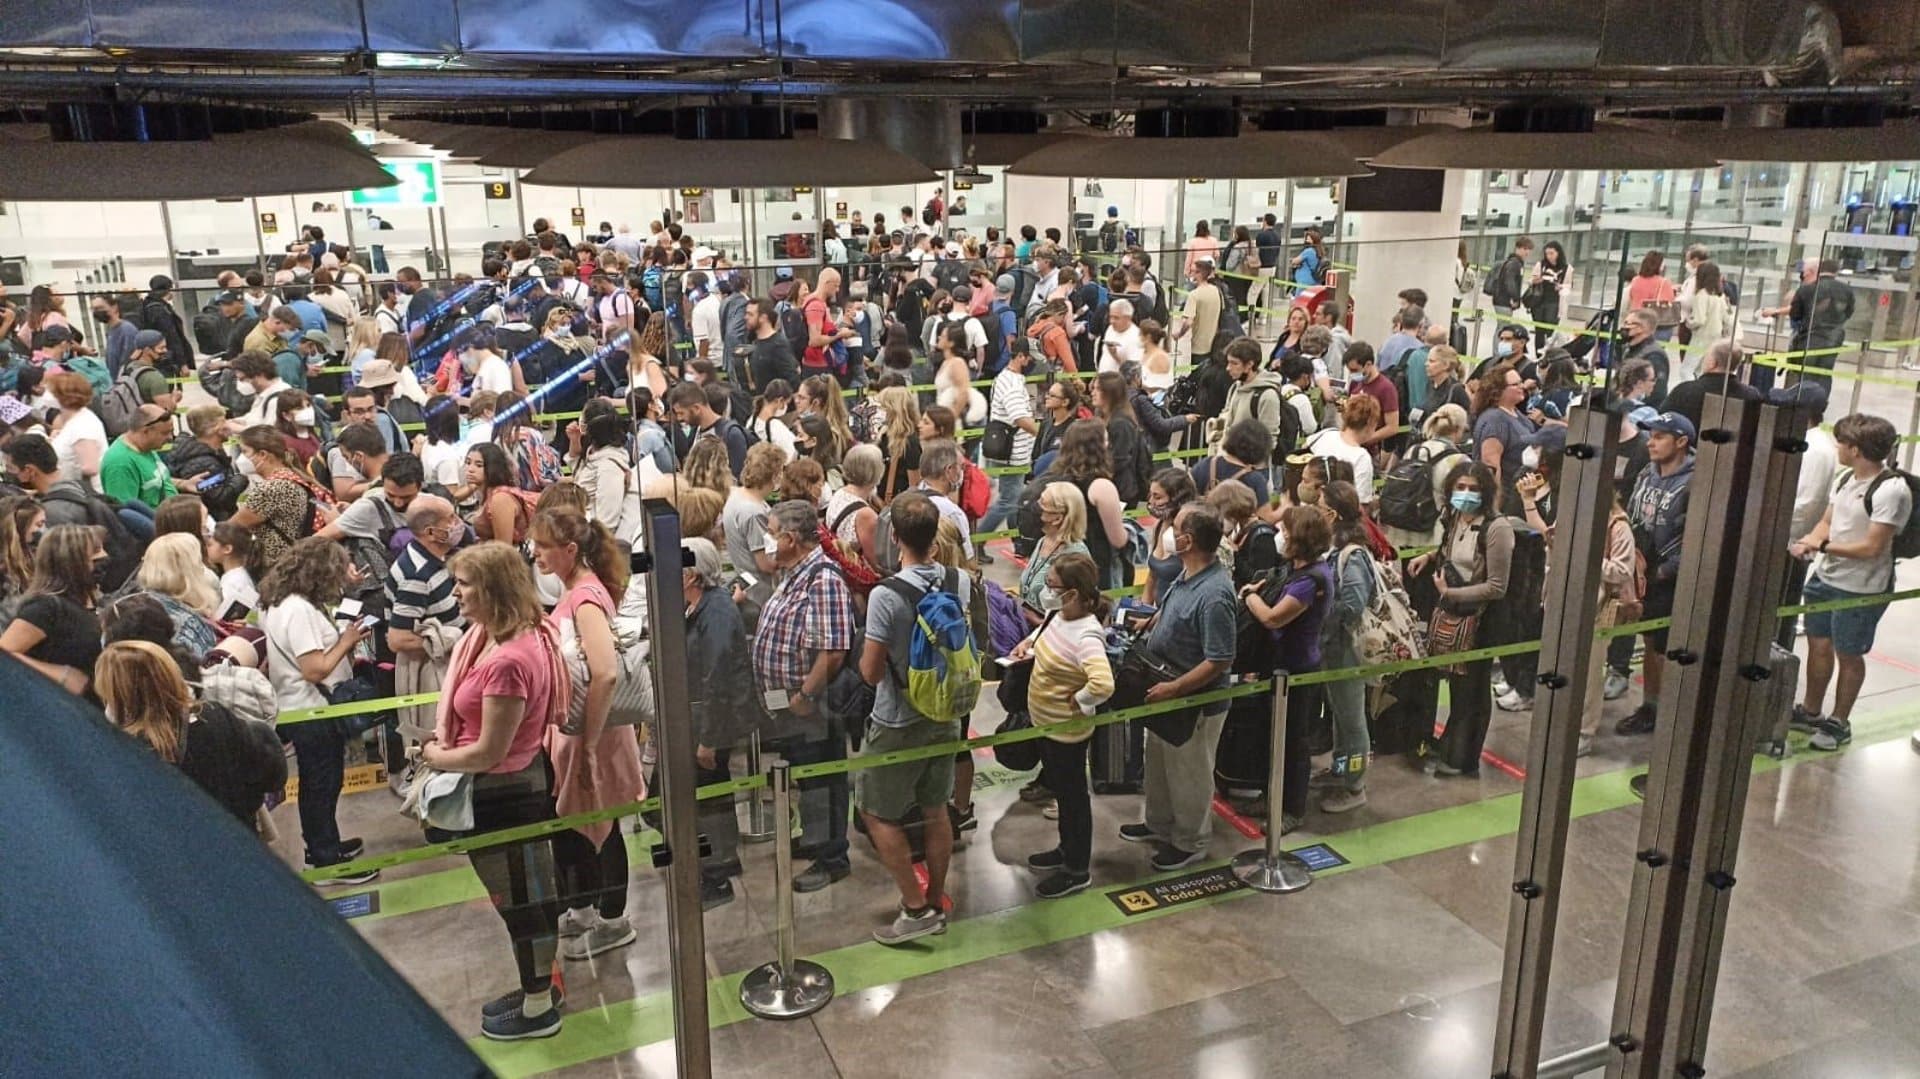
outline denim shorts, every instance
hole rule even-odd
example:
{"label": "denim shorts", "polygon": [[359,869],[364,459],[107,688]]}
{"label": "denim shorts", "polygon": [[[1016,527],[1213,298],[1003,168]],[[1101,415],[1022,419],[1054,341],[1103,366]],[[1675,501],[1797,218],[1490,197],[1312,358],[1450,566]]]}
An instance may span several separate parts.
{"label": "denim shorts", "polygon": [[[1830,639],[1837,653],[1852,656],[1862,656],[1871,651],[1874,643],[1877,625],[1886,609],[1885,603],[1837,611],[1811,612],[1804,615],[1807,637]],[[1811,604],[1843,599],[1858,598],[1873,594],[1852,592],[1832,586],[1817,576],[1808,577],[1803,593],[1803,602]]]}

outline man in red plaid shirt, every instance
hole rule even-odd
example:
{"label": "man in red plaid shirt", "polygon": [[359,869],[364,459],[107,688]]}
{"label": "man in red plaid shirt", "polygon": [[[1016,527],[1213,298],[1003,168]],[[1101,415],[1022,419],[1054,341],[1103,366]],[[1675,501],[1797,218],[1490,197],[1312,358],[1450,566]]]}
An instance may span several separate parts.
{"label": "man in red plaid shirt", "polygon": [[[768,519],[764,549],[773,559],[780,575],[775,591],[762,609],[752,649],[754,675],[789,762],[798,765],[847,758],[845,727],[821,705],[856,638],[856,613],[844,576],[819,547],[817,511],[805,502],[783,501],[774,507]],[[846,831],[849,814],[849,784],[845,774],[800,781],[803,829],[799,853],[813,863],[793,880],[796,892],[816,891],[847,876],[851,869]]]}

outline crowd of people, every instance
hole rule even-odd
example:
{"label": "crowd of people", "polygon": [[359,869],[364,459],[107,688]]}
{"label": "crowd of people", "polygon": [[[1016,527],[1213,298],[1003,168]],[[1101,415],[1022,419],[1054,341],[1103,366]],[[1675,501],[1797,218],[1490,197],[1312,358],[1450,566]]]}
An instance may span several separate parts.
{"label": "crowd of people", "polygon": [[[1044,899],[1091,885],[1091,766],[1144,795],[1140,820],[1118,831],[1166,872],[1208,857],[1214,794],[1264,787],[1270,753],[1282,754],[1282,829],[1363,807],[1374,755],[1408,751],[1436,778],[1476,775],[1494,709],[1527,710],[1535,674],[1523,656],[1401,676],[1386,697],[1358,678],[1293,691],[1285,745],[1270,747],[1259,701],[1207,704],[1131,731],[1092,718],[1124,705],[1174,701],[1248,677],[1356,667],[1392,644],[1436,654],[1537,638],[1568,422],[1577,409],[1603,407],[1620,423],[1621,457],[1601,579],[1603,627],[1671,612],[1706,397],[1759,395],[1731,340],[1699,331],[1696,369],[1668,362],[1659,290],[1628,312],[1604,393],[1588,396],[1583,358],[1516,325],[1501,327],[1489,357],[1464,357],[1412,288],[1370,344],[1336,300],[1294,309],[1271,345],[1237,331],[1246,291],[1217,284],[1218,245],[1189,248],[1173,288],[1138,246],[1073,258],[1033,230],[969,250],[874,214],[816,275],[759,282],[668,223],[574,245],[545,227],[453,281],[431,285],[409,267],[378,283],[316,234],[277,275],[240,278],[189,323],[161,277],[142,303],[95,299],[99,352],[75,338],[51,289],[7,317],[0,649],[79,696],[254,827],[270,828],[292,752],[306,864],[339,868],[365,850],[336,820],[349,749],[365,744],[439,839],[618,807],[643,797],[653,750],[631,696],[647,650],[646,580],[630,571],[648,498],[678,510],[692,728],[701,783],[727,779],[753,737],[797,765],[941,744],[965,737],[985,681],[999,681],[1009,720],[1045,730],[1026,800],[1058,823],[1057,843],[1026,858]],[[898,906],[873,936],[890,945],[945,932],[952,851],[976,825],[968,752],[801,780],[798,892],[847,878],[857,828],[899,890]],[[545,1037],[561,1025],[553,967],[629,944],[627,848],[617,819],[470,855],[506,923],[522,984],[483,1010],[488,1037]],[[1825,385],[1804,378],[1771,394],[1814,419],[1786,571],[1810,600],[1884,593],[1912,497],[1889,470],[1897,437],[1885,419],[1850,414],[1824,433]],[[1792,718],[1820,750],[1845,744],[1880,606],[1808,617],[1809,691]],[[732,802],[713,798],[701,807],[703,907],[729,903],[740,866]],[[1591,751],[1603,703],[1630,693],[1631,637],[1597,657],[1579,750]],[[1664,631],[1646,634],[1643,702],[1613,729],[1625,736],[1655,728]],[[281,714],[425,691],[438,704],[276,725]],[[1236,230],[1224,255],[1239,270],[1279,265],[1262,231]],[[1722,287],[1711,260],[1690,254],[1695,311]],[[1317,235],[1287,270],[1312,279],[1327,257]],[[1533,283],[1566,284],[1563,251],[1532,271]],[[364,883],[378,874],[348,866],[321,883]],[[1191,369],[1176,368],[1168,347],[1190,338]],[[1451,701],[1435,737],[1440,679]]]}

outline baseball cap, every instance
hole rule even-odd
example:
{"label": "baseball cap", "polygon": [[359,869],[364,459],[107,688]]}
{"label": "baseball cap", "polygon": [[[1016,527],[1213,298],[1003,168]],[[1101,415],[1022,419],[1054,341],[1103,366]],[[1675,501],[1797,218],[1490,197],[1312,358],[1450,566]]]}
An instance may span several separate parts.
{"label": "baseball cap", "polygon": [[370,389],[393,385],[399,381],[399,375],[390,361],[382,359],[372,359],[365,364],[358,379],[358,385]]}
{"label": "baseball cap", "polygon": [[78,340],[76,333],[68,326],[56,324],[45,327],[39,333],[36,339],[50,345],[68,341]]}
{"label": "baseball cap", "polygon": [[219,294],[216,298],[216,302],[220,304],[241,303],[245,303],[246,299],[245,294],[238,290],[228,290]]}
{"label": "baseball cap", "polygon": [[1016,286],[1014,277],[1010,274],[1001,274],[995,281],[995,289],[998,294],[1004,296],[1009,296],[1014,293]]}
{"label": "baseball cap", "polygon": [[324,331],[316,330],[307,330],[299,335],[299,340],[319,344],[331,348],[331,339]]}
{"label": "baseball cap", "polygon": [[951,295],[956,302],[963,303],[969,302],[972,298],[972,289],[966,285],[959,285],[952,290]]}
{"label": "baseball cap", "polygon": [[1694,424],[1685,416],[1673,411],[1661,412],[1645,425],[1650,432],[1663,432],[1672,435],[1686,437],[1690,443],[1697,441],[1697,434]]}
{"label": "baseball cap", "polygon": [[159,331],[151,329],[144,329],[137,332],[131,344],[134,350],[147,349],[164,345],[166,339]]}

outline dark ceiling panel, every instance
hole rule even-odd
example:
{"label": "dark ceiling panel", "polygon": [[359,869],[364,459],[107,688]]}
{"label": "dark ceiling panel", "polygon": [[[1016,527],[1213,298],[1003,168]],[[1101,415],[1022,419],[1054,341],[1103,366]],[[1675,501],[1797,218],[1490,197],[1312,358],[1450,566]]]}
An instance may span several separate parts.
{"label": "dark ceiling panel", "polygon": [[[270,10],[235,0],[88,0],[94,45],[150,50],[162,49],[343,55],[362,48],[360,5],[353,0],[305,0],[301,3],[276,5]],[[371,47],[378,51],[443,52],[455,38],[452,6],[445,4],[372,5],[368,4]]]}
{"label": "dark ceiling panel", "polygon": [[1117,0],[1117,59],[1118,64],[1189,65],[1206,68],[1247,66],[1250,62],[1249,42],[1253,8],[1251,0]]}
{"label": "dark ceiling panel", "polygon": [[92,43],[84,0],[23,0],[19,2],[0,3],[0,44],[27,47],[83,47]]}
{"label": "dark ceiling panel", "polygon": [[[507,56],[558,56],[582,59],[689,58],[742,59],[768,55],[771,50],[762,48],[760,26],[748,0],[712,0],[690,4],[680,0],[560,0],[530,9],[525,0],[458,0],[460,37],[467,53]],[[853,33],[857,24],[850,19],[836,28],[842,35]]]}
{"label": "dark ceiling panel", "polygon": [[[1453,69],[1526,70],[1592,70],[1599,56],[1601,35],[1613,5],[1605,0],[1558,0],[1521,4],[1505,0],[1446,0],[1444,66]],[[1670,13],[1649,26],[1660,26],[1674,19]]]}
{"label": "dark ceiling panel", "polygon": [[1019,29],[1020,61],[1027,63],[1079,63],[1112,64],[1116,39],[1115,0],[1021,0]]}
{"label": "dark ceiling panel", "polygon": [[1439,65],[1443,56],[1447,0],[1376,0],[1330,7],[1320,0],[1253,0],[1251,64],[1263,68],[1297,67],[1330,68],[1353,66],[1402,68]]}
{"label": "dark ceiling panel", "polygon": [[[779,36],[790,56],[831,60],[871,60],[884,57],[888,63],[947,62],[1002,64],[1019,62],[1020,0],[790,0],[782,5]],[[765,34],[770,42],[776,39],[769,2]]]}

